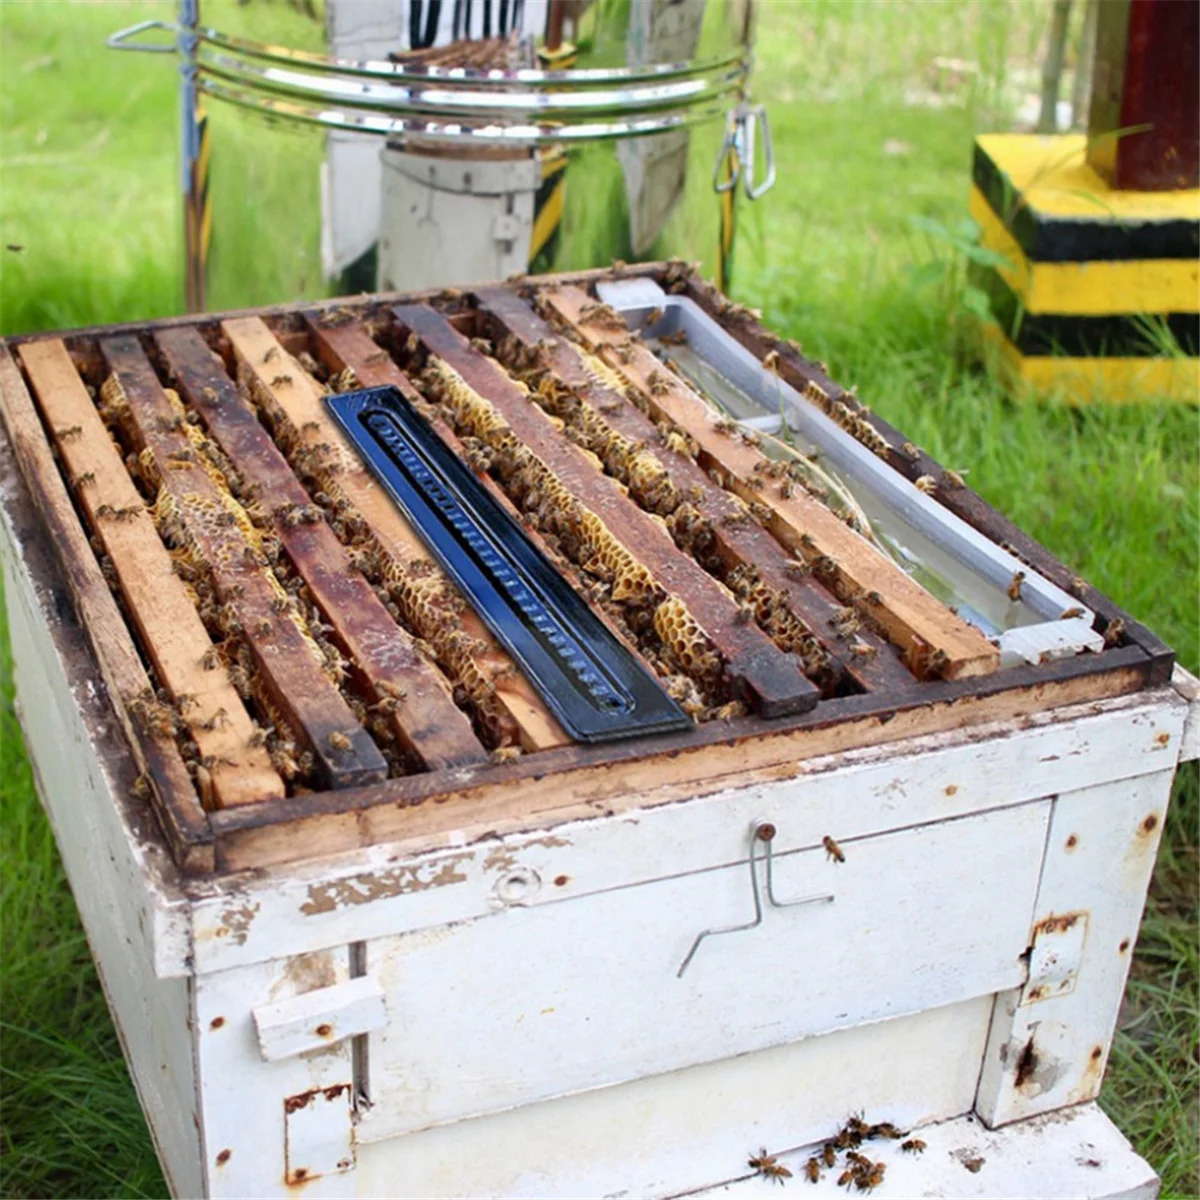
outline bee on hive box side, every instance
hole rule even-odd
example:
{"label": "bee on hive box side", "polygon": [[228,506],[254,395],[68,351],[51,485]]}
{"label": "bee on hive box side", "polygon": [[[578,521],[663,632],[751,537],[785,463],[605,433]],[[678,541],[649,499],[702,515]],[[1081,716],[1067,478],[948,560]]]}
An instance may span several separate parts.
{"label": "bee on hive box side", "polygon": [[763,358],[762,363],[763,369],[769,372],[778,374],[780,365],[779,355],[777,350],[772,350]]}
{"label": "bee on hive box side", "polygon": [[[827,855],[828,859],[837,863],[845,863],[845,858],[844,853],[837,842],[830,835],[825,835],[822,840],[822,843]],[[861,1131],[851,1129],[850,1133],[860,1133]]]}
{"label": "bee on hive box side", "polygon": [[1064,610],[1060,615],[1059,619],[1063,620],[1083,617],[1084,613],[1084,609],[1078,606],[1074,606]]}
{"label": "bee on hive box side", "polygon": [[1105,648],[1111,648],[1119,644],[1125,632],[1125,622],[1120,618],[1115,618],[1108,623],[1103,635]]}
{"label": "bee on hive box side", "polygon": [[936,492],[937,486],[937,481],[932,475],[923,475],[914,481],[914,486],[925,495],[932,495]]}
{"label": "bee on hive box side", "polygon": [[503,746],[492,750],[489,756],[490,762],[494,765],[501,765],[514,762],[522,756],[522,749],[518,746]]}
{"label": "bee on hive box side", "polygon": [[913,1154],[918,1154],[923,1153],[926,1148],[926,1143],[922,1140],[918,1138],[912,1138],[903,1142],[901,1146],[902,1152]]}
{"label": "bee on hive box side", "polygon": [[1026,577],[1024,570],[1018,570],[1013,575],[1008,586],[1007,591],[1008,596],[1011,601],[1016,602],[1020,600],[1023,581]]}
{"label": "bee on hive box side", "polygon": [[727,417],[720,417],[715,420],[713,427],[716,432],[726,435],[731,435],[738,430],[737,422]]}
{"label": "bee on hive box side", "polygon": [[339,752],[345,752],[351,749],[352,745],[351,739],[345,734],[339,731],[333,731],[328,736],[328,742],[331,748]]}

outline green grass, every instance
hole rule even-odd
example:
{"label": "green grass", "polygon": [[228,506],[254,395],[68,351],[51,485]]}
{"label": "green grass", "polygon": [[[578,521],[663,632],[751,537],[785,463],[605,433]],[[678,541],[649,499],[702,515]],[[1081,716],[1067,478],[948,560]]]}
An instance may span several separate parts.
{"label": "green grass", "polygon": [[[1003,394],[964,353],[962,263],[919,217],[952,226],[965,211],[972,134],[1010,120],[1014,75],[1033,64],[1045,6],[986,3],[812,3],[771,5],[761,16],[756,90],[769,105],[781,172],[775,192],[755,206],[742,205],[734,293],[859,389],[867,401],[1085,576],[1173,644],[1190,670],[1200,666],[1196,600],[1200,587],[1196,411],[1150,401],[1136,408],[1072,408],[1054,399],[1018,404]],[[108,54],[99,48],[105,32],[164,10],[164,4],[0,4],[0,242],[24,245],[21,252],[0,251],[0,330],[8,332],[150,317],[178,310],[174,77],[169,60]],[[6,639],[0,636],[0,790],[3,950],[0,976],[3,1196],[161,1196],[164,1188],[52,840],[33,793],[12,706]],[[1197,1195],[1198,852],[1199,791],[1194,767],[1178,783],[1101,1102],[1161,1174],[1166,1196]],[[905,104],[915,90],[930,91],[935,55],[976,61],[980,72],[939,107]]]}

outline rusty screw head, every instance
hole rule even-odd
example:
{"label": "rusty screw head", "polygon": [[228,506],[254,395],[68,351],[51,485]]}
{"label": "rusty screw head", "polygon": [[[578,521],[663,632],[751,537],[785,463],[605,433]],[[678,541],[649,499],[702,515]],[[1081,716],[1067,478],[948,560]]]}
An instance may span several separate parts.
{"label": "rusty screw head", "polygon": [[755,835],[760,841],[769,842],[775,838],[777,831],[776,827],[773,823],[767,822],[761,822],[755,826]]}

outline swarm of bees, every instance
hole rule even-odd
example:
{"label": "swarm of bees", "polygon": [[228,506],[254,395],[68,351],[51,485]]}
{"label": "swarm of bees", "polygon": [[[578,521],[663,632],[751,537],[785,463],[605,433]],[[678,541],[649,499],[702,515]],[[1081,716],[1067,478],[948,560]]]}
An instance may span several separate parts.
{"label": "swarm of bees", "polygon": [[[879,1139],[897,1140],[906,1135],[890,1122],[867,1124],[860,1116],[852,1116],[833,1138],[825,1142],[818,1153],[810,1156],[805,1165],[804,1176],[810,1183],[817,1183],[824,1175],[824,1171],[836,1169],[839,1154],[843,1154],[844,1168],[837,1180],[838,1185],[861,1192],[870,1192],[882,1183],[886,1170],[886,1163],[873,1160],[858,1150],[866,1142]],[[919,1153],[925,1149],[925,1143],[919,1139],[910,1139],[902,1144],[902,1150],[909,1153]]]}

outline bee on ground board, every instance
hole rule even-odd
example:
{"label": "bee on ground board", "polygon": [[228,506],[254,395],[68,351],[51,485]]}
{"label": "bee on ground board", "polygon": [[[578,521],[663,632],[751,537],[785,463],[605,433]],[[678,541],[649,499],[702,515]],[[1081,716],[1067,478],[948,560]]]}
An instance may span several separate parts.
{"label": "bee on ground board", "polygon": [[849,1188],[854,1179],[854,1172],[850,1169],[846,1169],[839,1177],[837,1182],[839,1186],[844,1186]]}
{"label": "bee on ground board", "polygon": [[821,1177],[821,1170],[820,1163],[816,1157],[810,1157],[807,1161],[805,1167],[805,1174],[810,1183],[816,1183]]}
{"label": "bee on ground board", "polygon": [[1078,606],[1074,606],[1064,610],[1060,615],[1059,619],[1063,620],[1082,617],[1085,610]]}
{"label": "bee on ground board", "polygon": [[882,1122],[870,1126],[868,1133],[868,1137],[873,1138],[883,1138],[893,1140],[899,1139],[905,1135],[893,1124],[889,1122]]}
{"label": "bee on ground board", "polygon": [[1027,576],[1023,570],[1018,570],[1013,575],[1007,589],[1008,596],[1011,601],[1016,602],[1020,600],[1023,582]]}
{"label": "bee on ground board", "polygon": [[831,1168],[835,1165],[837,1149],[833,1142],[827,1142],[822,1146],[821,1156],[822,1160],[827,1168]]}
{"label": "bee on ground board", "polygon": [[748,1165],[764,1177],[773,1179],[781,1185],[785,1183],[785,1179],[793,1177],[789,1168],[778,1162],[776,1156],[768,1154],[765,1148],[762,1148],[758,1155],[751,1156],[748,1160]]}
{"label": "bee on ground board", "polygon": [[[845,862],[845,855],[838,843],[830,835],[825,835],[822,840],[822,844],[829,860],[840,864]],[[854,1133],[861,1133],[861,1131],[851,1129],[849,1132]]]}
{"label": "bee on ground board", "polygon": [[881,1184],[886,1170],[886,1164],[879,1162],[872,1165],[869,1170],[865,1169],[857,1174],[855,1180],[855,1185],[859,1191],[866,1192],[873,1190]]}
{"label": "bee on ground board", "polygon": [[901,1148],[902,1152],[913,1154],[918,1154],[923,1153],[926,1148],[926,1143],[922,1140],[918,1138],[913,1138],[907,1140],[902,1143]]}

